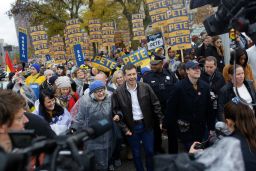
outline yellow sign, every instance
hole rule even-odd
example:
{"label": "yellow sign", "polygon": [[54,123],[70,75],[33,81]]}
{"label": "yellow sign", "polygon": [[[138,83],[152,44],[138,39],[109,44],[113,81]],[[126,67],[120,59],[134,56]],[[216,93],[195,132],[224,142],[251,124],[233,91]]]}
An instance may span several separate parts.
{"label": "yellow sign", "polygon": [[117,64],[118,63],[108,58],[99,56],[95,56],[91,61],[92,68],[93,67],[94,67],[98,69],[103,71],[108,72],[116,68]]}
{"label": "yellow sign", "polygon": [[147,50],[144,48],[139,50],[138,50],[128,55],[122,56],[122,59],[125,65],[128,63],[134,64],[135,66],[139,66],[144,67],[149,65],[150,61],[150,59],[149,59]]}
{"label": "yellow sign", "polygon": [[185,49],[191,48],[191,45],[190,34],[186,35],[184,35],[175,37],[171,37],[167,38],[166,43],[172,47],[172,50],[176,50]]}

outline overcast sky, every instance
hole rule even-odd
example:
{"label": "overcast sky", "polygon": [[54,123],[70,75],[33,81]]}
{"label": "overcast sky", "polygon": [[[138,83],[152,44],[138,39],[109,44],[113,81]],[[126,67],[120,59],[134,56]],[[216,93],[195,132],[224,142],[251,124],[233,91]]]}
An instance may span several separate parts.
{"label": "overcast sky", "polygon": [[6,12],[10,9],[11,5],[11,4],[15,2],[15,0],[0,0],[0,39],[4,39],[4,42],[8,44],[15,45],[17,46],[18,44],[18,42],[15,27],[13,18],[10,19],[7,15]]}

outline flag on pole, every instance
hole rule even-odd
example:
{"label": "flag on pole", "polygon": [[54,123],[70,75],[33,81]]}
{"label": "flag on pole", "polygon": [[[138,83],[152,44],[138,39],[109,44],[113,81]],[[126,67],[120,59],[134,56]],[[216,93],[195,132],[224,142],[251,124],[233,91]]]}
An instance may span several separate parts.
{"label": "flag on pole", "polygon": [[13,66],[12,62],[9,56],[8,52],[6,52],[5,56],[6,68],[6,72],[10,73],[11,72],[15,72],[15,70]]}

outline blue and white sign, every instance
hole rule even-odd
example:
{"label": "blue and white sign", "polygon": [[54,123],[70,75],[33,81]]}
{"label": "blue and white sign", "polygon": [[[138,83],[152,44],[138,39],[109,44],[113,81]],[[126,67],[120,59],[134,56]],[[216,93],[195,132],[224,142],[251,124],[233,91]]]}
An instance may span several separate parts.
{"label": "blue and white sign", "polygon": [[48,53],[46,56],[45,54],[46,60],[46,61],[50,61],[51,59],[51,57]]}
{"label": "blue and white sign", "polygon": [[81,46],[80,44],[76,44],[75,46],[74,44],[74,51],[76,59],[77,65],[79,67],[84,64],[84,58]]}
{"label": "blue and white sign", "polygon": [[155,49],[159,47],[163,47],[164,45],[163,36],[162,38],[162,33],[155,33],[157,34],[149,35],[147,37],[148,44],[147,42],[148,50],[150,50]]}
{"label": "blue and white sign", "polygon": [[27,34],[22,32],[19,32],[19,37],[18,35],[19,39],[19,49],[20,57],[20,61],[27,63],[28,63],[28,58],[27,43]]}

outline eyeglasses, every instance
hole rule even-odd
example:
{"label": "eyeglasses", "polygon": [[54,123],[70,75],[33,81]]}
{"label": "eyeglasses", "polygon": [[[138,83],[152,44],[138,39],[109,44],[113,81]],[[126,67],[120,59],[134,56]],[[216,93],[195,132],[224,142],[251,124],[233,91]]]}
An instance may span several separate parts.
{"label": "eyeglasses", "polygon": [[96,90],[95,93],[97,94],[101,93],[105,91],[105,89],[98,89],[100,90]]}
{"label": "eyeglasses", "polygon": [[232,97],[232,102],[236,104],[238,104],[240,101],[239,97],[234,97],[233,99]]}
{"label": "eyeglasses", "polygon": [[222,43],[222,41],[216,41],[216,43]]}

